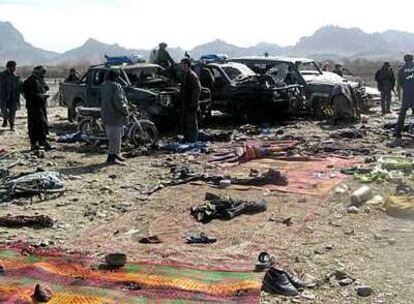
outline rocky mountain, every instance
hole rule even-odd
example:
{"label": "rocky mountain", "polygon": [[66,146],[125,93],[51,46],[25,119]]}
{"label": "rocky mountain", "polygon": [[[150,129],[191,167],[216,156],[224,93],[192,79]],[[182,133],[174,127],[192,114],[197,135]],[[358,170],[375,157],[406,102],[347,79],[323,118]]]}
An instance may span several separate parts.
{"label": "rocky mountain", "polygon": [[22,34],[9,22],[0,22],[0,62],[4,62],[11,59],[18,61],[21,64],[32,64],[49,62],[57,57],[59,54],[34,47],[30,43],[26,42]]}
{"label": "rocky mountain", "polygon": [[[193,58],[199,58],[202,54],[221,53],[231,56],[263,55],[266,51],[272,55],[306,56],[320,60],[329,59],[339,60],[343,58],[354,58],[385,59],[400,58],[404,52],[414,52],[414,33],[391,30],[380,33],[366,33],[357,28],[343,28],[335,26],[325,26],[316,31],[313,35],[301,38],[295,46],[282,47],[276,44],[262,42],[252,47],[240,47],[221,40],[216,40],[197,46],[191,50],[187,50]],[[67,65],[82,64],[94,64],[102,62],[105,55],[124,55],[139,54],[148,59],[149,49],[128,49],[116,44],[107,44],[90,38],[81,46],[61,54],[51,52],[37,48],[26,42],[22,34],[8,22],[0,22],[0,63],[12,58],[22,64],[50,64],[54,65],[63,64]],[[170,54],[177,60],[183,57],[185,51],[181,48],[169,48]]]}

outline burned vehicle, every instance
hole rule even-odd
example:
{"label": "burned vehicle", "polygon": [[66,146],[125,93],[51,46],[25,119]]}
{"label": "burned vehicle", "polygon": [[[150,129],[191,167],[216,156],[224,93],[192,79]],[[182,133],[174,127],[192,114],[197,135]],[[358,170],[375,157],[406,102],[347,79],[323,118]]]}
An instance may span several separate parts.
{"label": "burned vehicle", "polygon": [[[116,69],[120,74],[120,81],[125,90],[129,102],[137,106],[142,116],[158,123],[176,122],[180,107],[180,84],[169,76],[161,66],[155,64],[143,63],[136,63],[134,64],[110,65],[104,64],[90,67],[87,72],[77,83],[61,83],[61,94],[63,103],[68,107],[68,117],[70,121],[74,121],[76,114],[75,110],[78,106],[91,107],[99,107],[101,102],[100,97],[100,88],[104,80],[108,69]],[[210,93],[208,89],[203,88],[201,97],[199,102],[200,106],[200,111],[206,112],[210,111],[211,101]]]}
{"label": "burned vehicle", "polygon": [[363,110],[368,104],[368,100],[363,83],[349,81],[331,72],[322,72],[317,63],[311,59],[302,58],[274,57],[248,56],[250,57],[231,58],[230,62],[245,64],[258,74],[271,76],[277,83],[289,85],[300,85],[302,97],[305,101],[305,109],[310,110],[318,117],[322,116],[322,108],[327,105],[330,99],[334,86],[345,83],[350,85],[354,91],[357,101],[358,109]]}
{"label": "burned vehicle", "polygon": [[301,102],[300,93],[300,85],[296,84],[289,85],[285,84],[277,84],[270,76],[257,74],[244,64],[235,62],[229,62],[225,59],[221,60],[216,59],[212,60],[201,60],[194,65],[194,69],[199,76],[202,86],[207,88],[211,91],[212,105],[212,109],[233,115],[237,120],[254,120],[268,118],[265,116],[271,116],[291,112],[298,102]]}

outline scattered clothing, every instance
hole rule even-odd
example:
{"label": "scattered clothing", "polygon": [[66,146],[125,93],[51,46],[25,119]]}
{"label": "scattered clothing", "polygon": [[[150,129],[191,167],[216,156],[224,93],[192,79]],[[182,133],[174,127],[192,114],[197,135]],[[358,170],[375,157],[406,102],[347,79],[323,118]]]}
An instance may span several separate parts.
{"label": "scattered clothing", "polygon": [[227,142],[231,141],[233,133],[233,131],[214,131],[200,130],[198,134],[198,140],[202,142]]}
{"label": "scattered clothing", "polygon": [[187,238],[187,243],[190,244],[209,244],[217,242],[217,240],[215,237],[209,236],[203,233],[199,233],[201,234],[190,236],[192,237]]}
{"label": "scattered clothing", "polygon": [[37,216],[10,216],[0,217],[0,226],[5,227],[15,228],[28,227],[34,227],[51,228],[55,226],[56,221],[50,217],[46,215],[39,215]]}
{"label": "scattered clothing", "polygon": [[194,142],[196,143],[183,143],[185,144],[174,143],[168,144],[160,148],[160,150],[168,151],[176,153],[185,153],[189,152],[194,153],[206,153],[209,151],[208,146],[206,143],[198,142]]}
{"label": "scattered clothing", "polygon": [[384,204],[383,208],[387,214],[394,217],[410,219],[414,220],[414,196],[393,196],[389,197],[387,202]]}
{"label": "scattered clothing", "polygon": [[264,202],[252,202],[230,198],[225,196],[219,196],[211,193],[207,193],[205,199],[206,203],[197,207],[193,207],[191,210],[191,214],[195,217],[198,222],[207,223],[214,219],[229,220],[243,214],[254,214],[266,211],[268,205]]}
{"label": "scattered clothing", "polygon": [[86,137],[88,137],[82,132],[77,132],[75,133],[67,134],[59,136],[57,140],[57,142],[62,143],[69,143],[84,142],[86,141]]}
{"label": "scattered clothing", "polygon": [[335,122],[350,122],[356,118],[357,114],[357,98],[353,89],[349,84],[337,84],[333,88],[330,99],[332,104],[333,118]]}
{"label": "scattered clothing", "polygon": [[159,244],[163,242],[159,239],[159,237],[157,236],[148,236],[150,237],[145,237],[139,240],[139,243],[146,244]]}

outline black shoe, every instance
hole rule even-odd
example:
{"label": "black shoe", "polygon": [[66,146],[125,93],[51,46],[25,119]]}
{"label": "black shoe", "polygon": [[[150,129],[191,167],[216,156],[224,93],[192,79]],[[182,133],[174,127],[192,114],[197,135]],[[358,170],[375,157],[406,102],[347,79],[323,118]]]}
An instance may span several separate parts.
{"label": "black shoe", "polygon": [[10,131],[14,132],[15,130],[15,129],[14,125],[10,125]]}
{"label": "black shoe", "polygon": [[286,273],[271,267],[267,272],[264,278],[263,283],[263,290],[270,293],[274,293],[286,296],[295,296],[299,294],[297,289],[290,281]]}
{"label": "black shoe", "polygon": [[7,120],[4,120],[2,126],[4,128],[8,127],[7,126]]}
{"label": "black shoe", "polygon": [[44,147],[45,151],[57,150],[55,149],[57,148],[51,145],[47,142],[41,146],[43,146]]}
{"label": "black shoe", "polygon": [[32,145],[31,146],[31,151],[39,151],[40,149],[40,147],[36,144]]}
{"label": "black shoe", "polygon": [[301,279],[291,272],[286,269],[284,271],[286,274],[289,280],[292,284],[295,287],[300,291],[301,291],[308,287],[307,286]]}

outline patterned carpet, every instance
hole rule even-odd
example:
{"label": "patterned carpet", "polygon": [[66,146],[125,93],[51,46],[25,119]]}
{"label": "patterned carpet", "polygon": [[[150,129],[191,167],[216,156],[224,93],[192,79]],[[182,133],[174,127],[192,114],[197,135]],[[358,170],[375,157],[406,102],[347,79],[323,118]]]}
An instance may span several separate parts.
{"label": "patterned carpet", "polygon": [[97,262],[86,256],[78,254],[64,254],[57,251],[33,250],[28,251],[19,246],[0,248],[0,303],[35,303],[32,296],[35,285],[39,283],[47,284],[53,291],[54,295],[48,303],[159,303],[247,303],[251,304],[259,303],[261,283],[259,275],[253,272],[233,271],[221,269],[197,268],[190,265],[176,265],[165,263],[133,263],[125,265],[120,271],[100,270]]}

